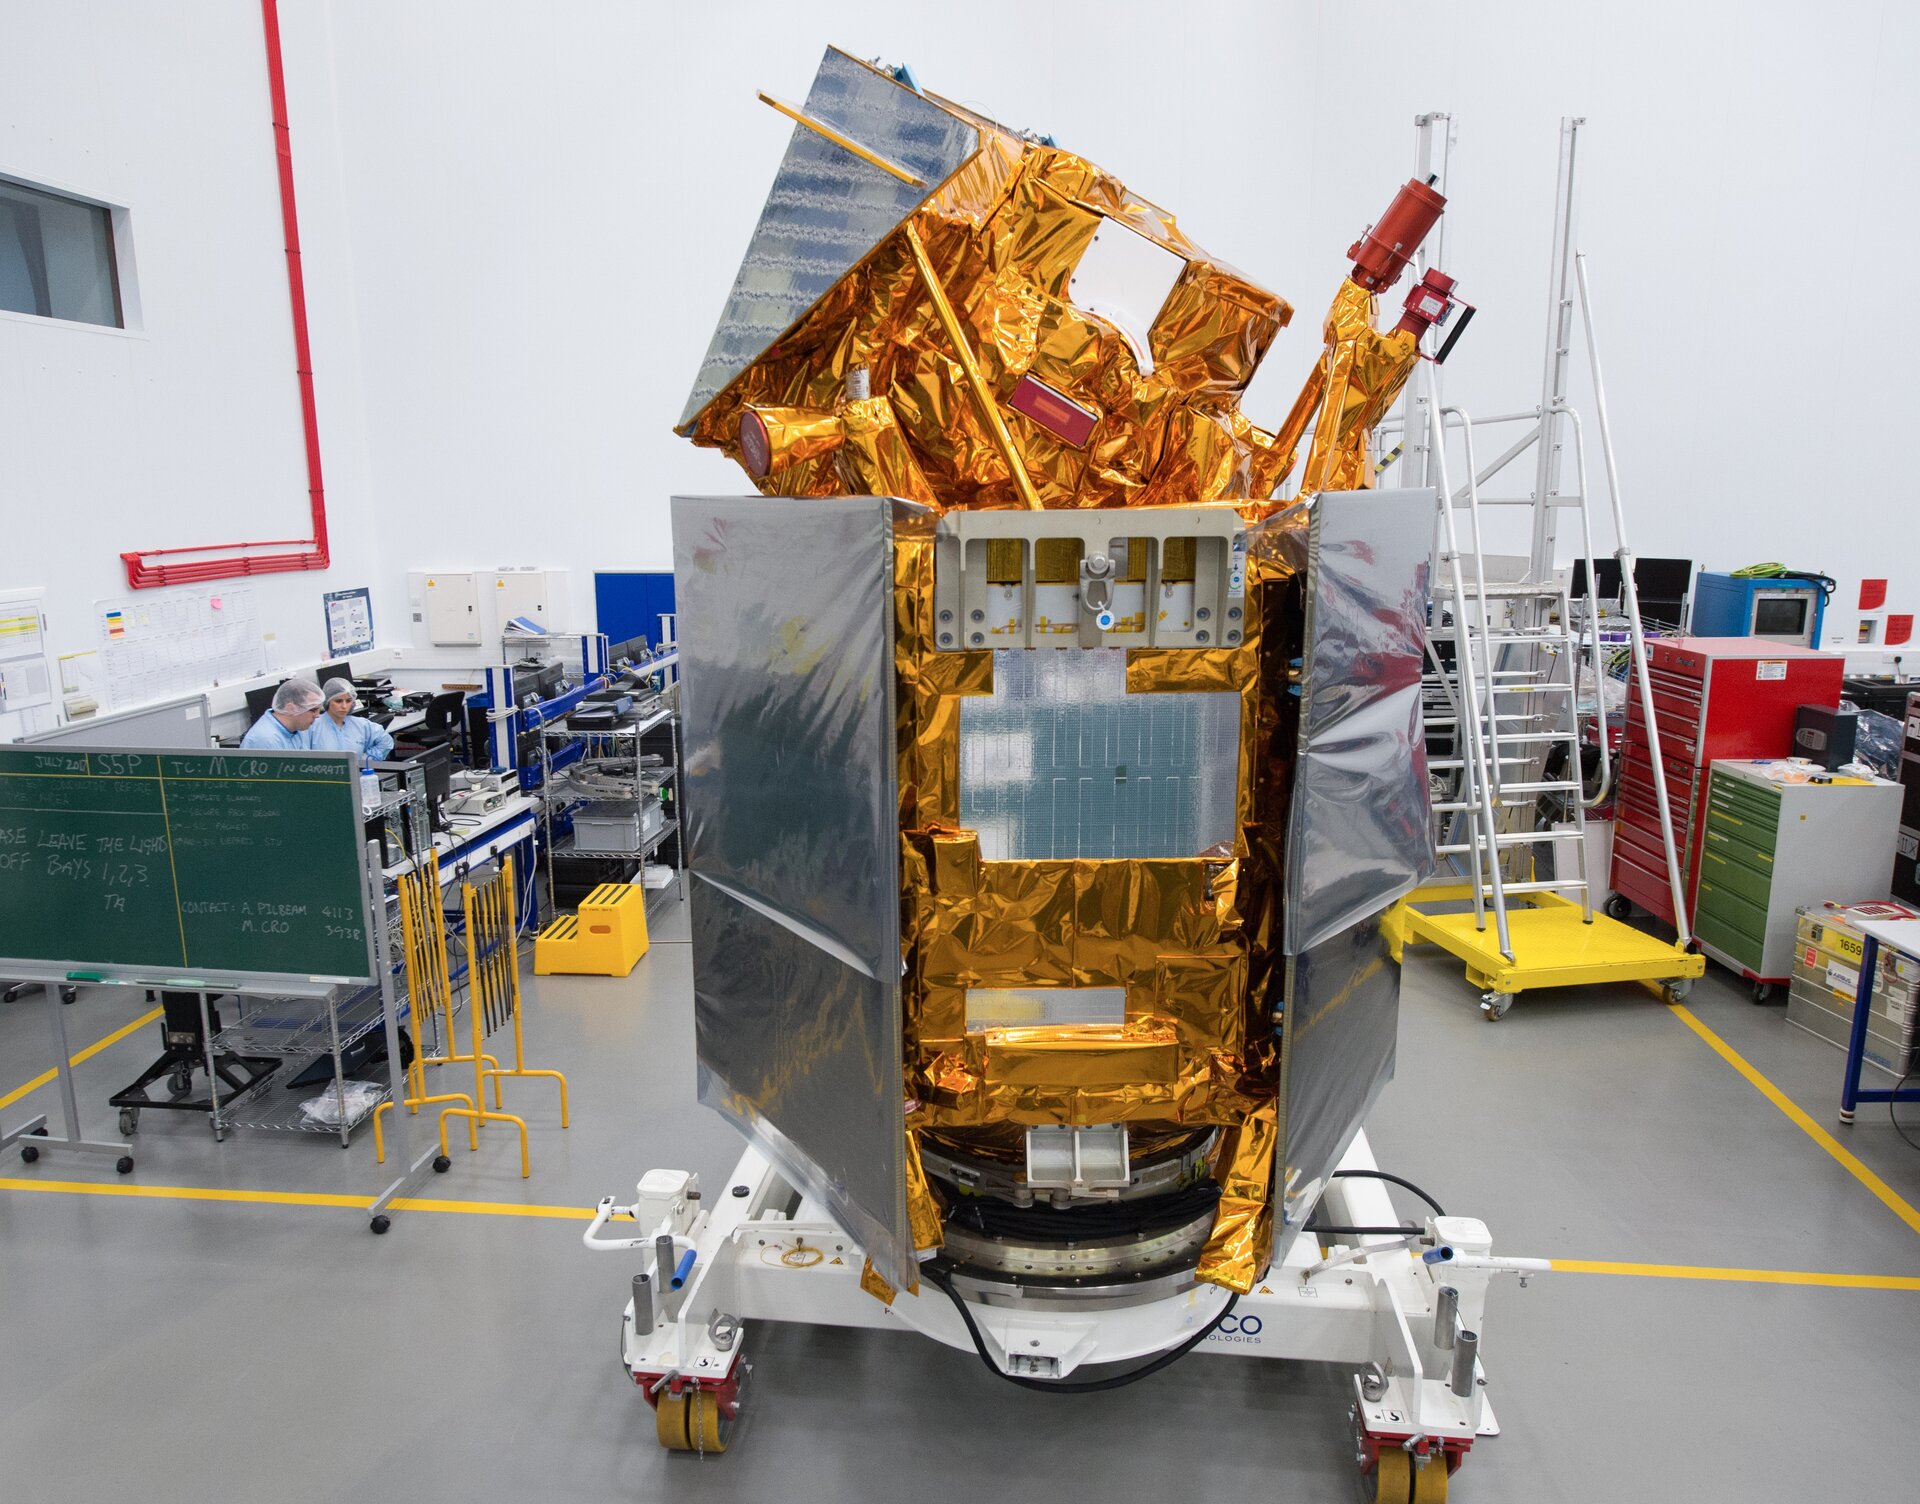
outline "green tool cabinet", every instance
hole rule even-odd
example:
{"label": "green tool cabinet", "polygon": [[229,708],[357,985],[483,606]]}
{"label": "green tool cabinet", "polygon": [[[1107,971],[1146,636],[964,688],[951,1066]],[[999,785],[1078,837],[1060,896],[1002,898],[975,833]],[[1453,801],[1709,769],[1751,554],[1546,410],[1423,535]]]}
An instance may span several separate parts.
{"label": "green tool cabinet", "polygon": [[1789,979],[1798,907],[1832,900],[1851,902],[1886,897],[1901,805],[1900,786],[1884,780],[1842,779],[1824,783],[1785,783],[1767,776],[1787,766],[1779,761],[1714,760],[1704,810],[1705,825],[1693,929],[1707,955],[1755,983],[1757,999]]}

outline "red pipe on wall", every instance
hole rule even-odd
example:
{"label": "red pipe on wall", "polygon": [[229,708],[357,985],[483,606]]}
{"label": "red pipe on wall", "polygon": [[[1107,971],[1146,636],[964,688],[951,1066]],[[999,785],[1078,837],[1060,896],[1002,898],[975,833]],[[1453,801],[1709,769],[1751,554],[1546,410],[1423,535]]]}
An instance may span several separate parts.
{"label": "red pipe on wall", "polygon": [[[121,553],[130,588],[141,589],[270,573],[325,569],[329,563],[326,511],[291,157],[277,0],[261,0],[286,252],[288,283],[305,441],[312,533],[309,538],[142,550]],[[228,556],[169,564],[149,562],[166,555],[222,553]],[[296,553],[237,553],[233,551],[291,547]]]}

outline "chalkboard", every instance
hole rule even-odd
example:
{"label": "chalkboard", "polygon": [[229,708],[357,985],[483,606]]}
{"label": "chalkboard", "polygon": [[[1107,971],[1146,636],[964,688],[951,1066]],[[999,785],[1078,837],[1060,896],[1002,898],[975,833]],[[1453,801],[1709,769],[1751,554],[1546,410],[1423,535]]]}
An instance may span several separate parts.
{"label": "chalkboard", "polygon": [[255,752],[203,753],[0,747],[0,959],[151,970],[168,978],[276,974],[307,981],[369,979],[356,775],[348,754]]}

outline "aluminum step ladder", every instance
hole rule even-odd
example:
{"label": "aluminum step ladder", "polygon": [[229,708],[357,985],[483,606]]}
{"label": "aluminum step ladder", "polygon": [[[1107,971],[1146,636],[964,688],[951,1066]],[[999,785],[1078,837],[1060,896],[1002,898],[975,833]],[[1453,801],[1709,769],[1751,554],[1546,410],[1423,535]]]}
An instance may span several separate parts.
{"label": "aluminum step ladder", "polygon": [[[1598,610],[1569,599],[1557,568],[1560,523],[1569,511],[1580,527],[1574,554],[1597,579],[1590,507],[1611,508],[1632,666],[1651,743],[1655,742],[1646,651],[1632,575],[1586,266],[1574,243],[1574,173],[1581,119],[1568,116],[1562,121],[1541,400],[1530,409],[1473,417],[1443,403],[1435,364],[1407,386],[1399,424],[1402,483],[1432,488],[1437,501],[1422,704],[1438,853],[1448,869],[1396,909],[1390,944],[1438,944],[1465,962],[1488,1019],[1501,1018],[1521,991],[1608,982],[1657,982],[1668,1001],[1677,1001],[1705,963],[1689,951],[1684,911],[1674,945],[1595,912],[1592,886],[1608,876],[1587,870],[1586,812],[1607,795],[1613,778],[1603,690],[1608,686]],[[1605,476],[1605,497],[1589,485],[1582,418],[1568,403],[1577,322],[1584,327]],[[1488,581],[1481,512],[1489,506],[1529,535],[1520,584]],[[1419,115],[1419,172],[1443,192],[1452,136],[1449,116]],[[1658,813],[1678,908],[1681,882],[1658,743],[1650,746]],[[1476,432],[1522,425],[1488,463],[1475,458]],[[1485,495],[1489,482],[1525,458],[1532,484]],[[1599,786],[1588,796],[1580,756],[1591,743],[1599,760]],[[1548,869],[1561,840],[1575,845],[1570,878]],[[1463,445],[1466,475],[1457,488],[1448,475],[1448,444]],[[1563,461],[1577,461],[1577,482],[1562,489]]]}
{"label": "aluminum step ladder", "polygon": [[[1477,929],[1492,921],[1502,955],[1513,960],[1507,899],[1551,890],[1579,902],[1585,922],[1593,919],[1584,825],[1585,794],[1581,777],[1580,666],[1585,655],[1571,628],[1572,612],[1563,585],[1487,582],[1471,419],[1462,409],[1442,406],[1433,390],[1428,409],[1437,428],[1431,449],[1437,465],[1441,579],[1427,633],[1428,669],[1422,698],[1427,746],[1451,743],[1452,756],[1429,757],[1429,771],[1456,775],[1433,806],[1438,822],[1436,855],[1465,859]],[[1464,439],[1469,474],[1464,485],[1470,549],[1461,548],[1447,468],[1444,428],[1450,418]],[[1577,841],[1576,877],[1542,876],[1542,858],[1568,838]],[[1571,821],[1536,830],[1535,813],[1543,796],[1559,798]]]}
{"label": "aluminum step ladder", "polygon": [[[1427,745],[1451,736],[1452,755],[1429,759],[1429,771],[1457,773],[1453,790],[1435,800],[1438,856],[1467,859],[1477,928],[1485,929],[1489,910],[1502,955],[1513,961],[1507,899],[1551,891],[1579,901],[1585,923],[1594,919],[1583,812],[1606,791],[1611,780],[1597,613],[1588,610],[1577,631],[1567,588],[1555,582],[1489,583],[1486,578],[1473,421],[1461,408],[1442,405],[1430,365],[1426,368],[1438,502],[1437,559],[1443,575],[1434,592],[1422,704]],[[1639,689],[1656,771],[1661,771],[1644,637],[1632,575],[1633,554],[1623,543],[1618,549],[1634,679]],[[1557,402],[1547,416],[1565,419],[1573,436],[1579,491],[1532,502],[1535,509],[1572,506],[1579,522],[1588,581],[1596,580],[1583,426],[1576,410]],[[1615,536],[1624,540],[1624,524],[1593,336],[1583,257],[1576,261],[1593,363]],[[1587,797],[1581,775],[1583,666],[1589,664],[1600,777],[1596,795]],[[1664,777],[1655,777],[1656,803],[1675,888],[1680,946],[1689,941]],[[1541,858],[1569,839],[1577,843],[1576,878],[1541,877]],[[1450,425],[1462,434],[1468,474],[1458,495],[1450,484],[1445,436]],[[1533,816],[1543,795],[1563,800],[1568,819],[1538,830]],[[1468,546],[1463,549],[1454,517],[1462,498],[1469,523]],[[1557,776],[1548,773],[1554,747],[1565,749]]]}
{"label": "aluminum step ladder", "polygon": [[[1584,921],[1591,922],[1593,911],[1586,847],[1581,759],[1580,670],[1585,655],[1571,630],[1570,602],[1558,585],[1488,584],[1462,579],[1450,616],[1428,630],[1436,664],[1445,662],[1440,645],[1451,646],[1455,674],[1442,676],[1442,711],[1428,718],[1429,732],[1459,725],[1458,705],[1472,705],[1475,728],[1458,758],[1436,759],[1443,771],[1459,770],[1457,797],[1436,800],[1433,809],[1461,838],[1436,842],[1437,855],[1467,858],[1481,911],[1490,907],[1503,954],[1513,958],[1506,926],[1508,896],[1555,891],[1580,904]],[[1555,846],[1570,839],[1576,844],[1576,876],[1540,875]],[[1536,817],[1542,798],[1556,799],[1564,809],[1562,821],[1542,829]],[[1510,624],[1516,606],[1531,608],[1519,614],[1543,619],[1535,627]]]}

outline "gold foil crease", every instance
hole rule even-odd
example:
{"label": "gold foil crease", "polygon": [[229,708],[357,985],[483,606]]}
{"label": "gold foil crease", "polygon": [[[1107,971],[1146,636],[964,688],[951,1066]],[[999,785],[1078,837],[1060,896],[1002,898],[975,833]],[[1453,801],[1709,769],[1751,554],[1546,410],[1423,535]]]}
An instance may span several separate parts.
{"label": "gold foil crease", "polygon": [[888,1281],[878,1273],[870,1259],[864,1259],[859,1279],[860,1288],[889,1307],[892,1305],[898,1293]]}
{"label": "gold foil crease", "polygon": [[909,1223],[916,1252],[924,1253],[944,1246],[943,1219],[937,1200],[927,1180],[921,1156],[918,1134],[910,1125],[906,1130],[905,1176]]}
{"label": "gold foil crease", "polygon": [[1223,1133],[1216,1154],[1214,1176],[1222,1188],[1213,1226],[1199,1259],[1196,1278],[1243,1293],[1249,1292],[1270,1261],[1273,1239],[1272,1179],[1279,1139],[1277,1101],[1267,1101]]}

